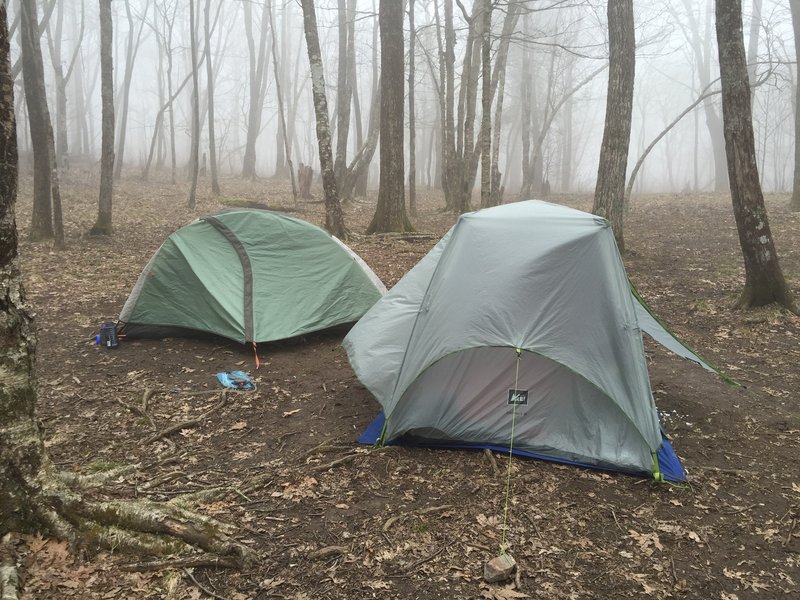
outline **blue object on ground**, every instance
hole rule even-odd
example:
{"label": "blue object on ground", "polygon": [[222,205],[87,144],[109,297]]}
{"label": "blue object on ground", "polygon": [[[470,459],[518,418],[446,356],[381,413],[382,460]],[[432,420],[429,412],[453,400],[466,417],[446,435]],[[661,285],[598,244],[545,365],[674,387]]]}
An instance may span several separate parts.
{"label": "blue object on ground", "polygon": [[[681,463],[667,438],[662,436],[662,443],[657,452],[660,472],[666,481],[677,482],[686,482],[686,474]],[[401,437],[402,438],[384,441],[384,445],[415,446],[434,448],[467,449],[479,449],[486,448],[496,452],[509,452],[508,446],[476,443],[472,444],[454,441],[433,443]],[[518,456],[543,460],[565,464],[570,464],[592,469],[627,472],[607,466],[599,466],[550,457],[519,449],[515,447],[511,450],[513,455]],[[379,443],[383,431],[385,418],[382,410],[361,435],[358,439],[358,443],[370,445]],[[629,474],[644,476],[652,476],[652,473],[631,473]]]}
{"label": "blue object on ground", "polygon": [[231,372],[221,372],[216,374],[216,377],[221,384],[226,387],[237,390],[243,390],[247,391],[255,389],[255,385],[251,378],[243,371],[233,371]]}

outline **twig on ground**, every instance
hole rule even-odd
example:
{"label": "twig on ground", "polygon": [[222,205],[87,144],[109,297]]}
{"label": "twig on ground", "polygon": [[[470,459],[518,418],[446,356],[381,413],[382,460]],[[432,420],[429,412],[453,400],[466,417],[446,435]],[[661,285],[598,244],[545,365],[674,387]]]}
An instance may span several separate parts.
{"label": "twig on ground", "polygon": [[786,537],[782,542],[782,546],[785,547],[791,542],[797,523],[797,519],[796,518],[792,520],[790,528],[788,533]]}
{"label": "twig on ground", "polygon": [[314,466],[312,470],[316,472],[322,472],[334,467],[342,464],[348,462],[356,457],[365,455],[365,453],[353,453],[337,459],[328,463],[321,465]]}
{"label": "twig on ground", "polygon": [[448,544],[444,544],[431,554],[414,562],[407,568],[397,573],[388,575],[386,576],[392,578],[399,577],[403,577],[409,575],[423,564],[432,560],[442,553]]}
{"label": "twig on ground", "polygon": [[327,546],[313,551],[308,554],[308,558],[313,560],[330,558],[336,556],[340,556],[344,554],[349,550],[344,546]]}
{"label": "twig on ground", "polygon": [[223,390],[221,400],[213,407],[198,417],[174,424],[159,432],[154,434],[145,440],[144,444],[149,444],[162,438],[165,438],[181,430],[193,428],[200,424],[212,414],[222,408],[227,403],[227,392]]}
{"label": "twig on ground", "polygon": [[722,511],[721,510],[722,514],[731,515],[739,514],[750,510],[760,505],[756,503],[736,510],[726,511]]}
{"label": "twig on ground", "polygon": [[184,568],[183,571],[191,580],[198,588],[206,594],[213,597],[217,600],[227,600],[227,598],[216,593],[210,590],[198,582],[198,581],[188,569]]}
{"label": "twig on ground", "polygon": [[495,458],[493,454],[490,449],[486,448],[482,451],[489,461],[492,467],[493,473],[497,476],[501,474],[499,467]]}
{"label": "twig on ground", "polygon": [[318,445],[314,447],[305,453],[302,458],[305,459],[316,453],[321,453],[333,451],[342,448],[347,448],[352,446],[346,445],[336,445],[331,443],[336,440],[341,438],[343,436],[339,436],[324,441]]}

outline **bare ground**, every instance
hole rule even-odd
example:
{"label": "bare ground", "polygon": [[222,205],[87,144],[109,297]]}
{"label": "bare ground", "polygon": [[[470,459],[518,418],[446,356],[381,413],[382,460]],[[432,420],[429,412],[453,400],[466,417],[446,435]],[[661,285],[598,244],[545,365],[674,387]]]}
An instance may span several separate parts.
{"label": "bare ground", "polygon": [[[343,328],[259,348],[264,365],[255,372],[252,350],[218,338],[123,342],[117,351],[94,347],[93,337],[101,323],[115,318],[144,264],[168,233],[191,220],[184,186],[127,179],[115,190],[115,235],[112,239],[86,237],[95,215],[97,182],[94,173],[74,171],[65,177],[64,200],[68,250],[55,253],[47,243],[23,243],[22,254],[29,295],[38,326],[39,413],[50,454],[62,468],[88,473],[130,463],[143,465],[102,491],[111,496],[170,500],[181,494],[223,487],[225,495],[200,509],[239,527],[241,541],[252,548],[259,560],[241,572],[207,569],[134,572],[122,568],[138,559],[106,552],[95,556],[51,539],[15,537],[25,598],[294,598],[677,598],[800,598],[800,470],[796,463],[800,430],[800,318],[774,307],[744,313],[730,310],[744,279],[729,197],[711,195],[639,197],[627,219],[628,271],[645,299],[696,349],[745,385],[734,389],[702,370],[648,345],[652,387],[676,449],[689,473],[689,485],[677,486],[529,460],[514,460],[509,542],[521,569],[516,583],[489,586],[482,581],[483,564],[499,551],[507,458],[478,452],[359,447],[355,438],[377,413],[377,404],[354,377],[340,344]],[[434,235],[414,241],[362,236],[375,205],[365,200],[345,208],[352,245],[390,287],[419,260],[454,221],[437,196],[423,191],[417,229]],[[223,180],[224,202],[254,202],[283,208],[318,224],[324,217],[321,203],[293,203],[286,184],[265,179],[252,184]],[[787,276],[800,295],[800,215],[788,212],[786,196],[768,198],[772,227]],[[204,414],[221,399],[214,373],[234,369],[248,370],[259,384],[256,392],[229,395],[225,405],[190,427],[148,443],[154,433]],[[18,219],[25,235],[30,216],[30,180],[22,179]],[[202,197],[196,214],[214,213],[222,204]],[[587,197],[557,197],[553,200],[588,210]],[[148,420],[136,411],[148,389]]]}

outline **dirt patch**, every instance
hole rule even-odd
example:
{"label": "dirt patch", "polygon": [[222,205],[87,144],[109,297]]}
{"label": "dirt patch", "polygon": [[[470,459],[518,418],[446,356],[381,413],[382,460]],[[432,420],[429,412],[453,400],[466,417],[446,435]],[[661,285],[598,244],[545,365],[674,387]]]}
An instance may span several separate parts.
{"label": "dirt patch", "polygon": [[[226,598],[518,598],[564,599],[569,598],[797,598],[800,575],[800,471],[796,465],[800,394],[800,318],[774,308],[742,313],[730,309],[744,278],[729,198],[721,196],[657,196],[640,198],[627,218],[628,271],[643,296],[692,346],[746,386],[733,389],[706,372],[648,345],[649,368],[656,401],[690,477],[689,485],[677,486],[529,460],[514,460],[508,540],[520,566],[519,589],[481,583],[483,564],[498,553],[505,483],[482,452],[360,447],[355,438],[378,412],[377,404],[354,376],[340,344],[346,328],[259,347],[263,367],[255,372],[252,349],[216,338],[125,341],[112,352],[93,345],[93,337],[102,321],[114,319],[145,263],[168,233],[196,217],[185,209],[186,189],[157,182],[124,181],[115,192],[115,236],[110,239],[85,237],[95,215],[95,191],[79,173],[65,176],[64,198],[68,251],[56,253],[46,244],[22,243],[23,268],[38,327],[39,413],[51,457],[64,468],[86,473],[129,462],[143,465],[102,492],[117,497],[144,496],[158,501],[219,487],[228,494],[200,510],[239,526],[241,541],[257,552],[258,564],[242,572],[203,570],[130,573],[120,568],[132,559],[107,553],[88,558],[51,539],[18,538],[26,598],[201,598],[213,593]],[[349,243],[391,287],[455,221],[435,194],[422,192],[417,229],[435,235],[421,240],[355,235]],[[322,224],[325,210],[320,203],[293,203],[287,183],[224,181],[225,196],[265,206],[287,206],[299,217]],[[787,197],[769,198],[771,222],[785,273],[800,294],[800,216],[786,211]],[[155,432],[199,416],[220,404],[215,372],[234,369],[250,371],[258,385],[256,392],[232,394],[202,422],[146,444]],[[348,228],[363,233],[375,207],[373,199],[346,206]],[[18,222],[27,230],[30,210],[30,182],[23,179]],[[225,206],[201,197],[197,214],[209,214]],[[152,423],[128,407],[139,406],[146,389]],[[591,207],[588,197],[555,198],[582,210]],[[507,457],[494,457],[505,474]]]}

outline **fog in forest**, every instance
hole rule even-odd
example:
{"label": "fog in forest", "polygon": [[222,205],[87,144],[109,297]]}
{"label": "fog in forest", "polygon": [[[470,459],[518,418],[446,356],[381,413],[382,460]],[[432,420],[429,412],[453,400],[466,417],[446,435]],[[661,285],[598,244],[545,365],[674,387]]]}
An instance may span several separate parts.
{"label": "fog in forest", "polygon": [[[492,4],[491,59],[498,81],[491,117],[494,136],[499,122],[499,165],[506,200],[552,192],[593,191],[605,115],[608,57],[606,3],[575,0],[498,0]],[[302,162],[319,172],[309,66],[300,2],[273,0],[195,0],[198,58],[201,170],[209,163],[209,76],[213,85],[215,150],[220,174],[264,177],[287,174],[286,147],[296,170]],[[681,192],[721,190],[727,185],[712,1],[656,0],[636,5],[636,78],[628,175],[651,142],[686,111],[649,154],[638,173],[634,192]],[[191,25],[189,0],[116,0],[112,2],[117,169],[124,177],[186,178],[192,128]],[[72,169],[99,169],[101,130],[99,20],[97,0],[37,0],[48,101],[60,166]],[[793,166],[794,43],[788,3],[771,0],[744,2],[744,34],[753,87],[753,116],[760,174],[765,192],[791,189]],[[378,0],[315,0],[334,150],[343,102],[350,107],[345,160],[349,163],[368,142],[379,74]],[[446,0],[414,1],[414,88],[417,186],[435,188],[440,185]],[[468,127],[477,133],[481,122],[480,43],[470,57],[465,55],[471,22],[478,13],[469,0],[452,4],[455,37],[453,118],[459,141]],[[29,119],[22,87],[22,69],[15,65],[17,122],[23,173],[32,171]],[[12,30],[12,62],[20,56],[19,0],[9,0],[9,23]],[[410,32],[407,6],[404,37],[408,79]],[[369,169],[369,187],[377,187],[378,163],[376,155]],[[340,94],[343,83],[353,95]],[[474,110],[469,114],[471,86]],[[347,77],[338,77],[345,64]]]}

